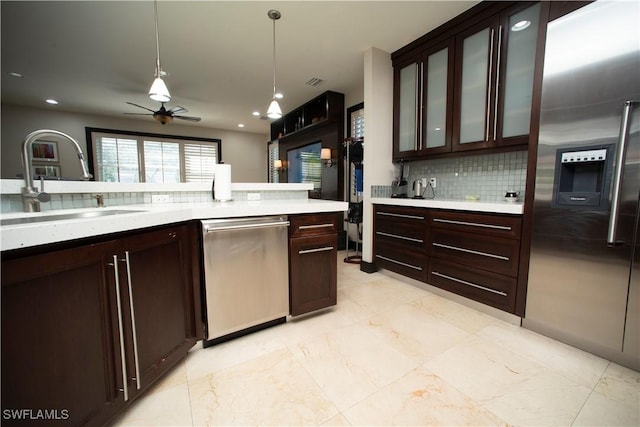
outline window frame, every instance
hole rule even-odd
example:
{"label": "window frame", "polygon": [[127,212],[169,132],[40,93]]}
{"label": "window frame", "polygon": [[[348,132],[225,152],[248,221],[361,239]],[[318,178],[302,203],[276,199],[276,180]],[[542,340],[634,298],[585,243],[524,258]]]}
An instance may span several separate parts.
{"label": "window frame", "polygon": [[[207,143],[216,144],[216,164],[221,163],[222,140],[217,138],[208,138],[179,135],[163,134],[145,132],[129,131],[113,129],[86,127],[85,130],[86,135],[87,157],[86,161],[93,180],[97,181],[96,165],[97,161],[97,153],[95,147],[95,134],[106,134],[118,138],[136,139],[140,145],[141,138],[155,139],[159,142],[174,142],[166,140],[174,140],[181,145],[180,152],[184,151],[184,144],[193,143]],[[146,182],[145,166],[141,161],[141,156],[139,151],[138,156],[138,162],[140,183]],[[180,180],[181,184],[185,173],[184,159],[181,154],[180,163]]]}

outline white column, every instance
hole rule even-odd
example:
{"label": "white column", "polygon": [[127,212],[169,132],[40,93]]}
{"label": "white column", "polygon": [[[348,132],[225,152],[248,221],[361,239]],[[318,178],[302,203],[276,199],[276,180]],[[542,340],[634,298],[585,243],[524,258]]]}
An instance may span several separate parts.
{"label": "white column", "polygon": [[394,175],[392,159],[393,115],[393,71],[391,59],[389,53],[371,46],[364,54],[364,113],[366,125],[363,164],[363,238],[362,253],[363,261],[373,262],[373,220],[371,198],[371,185],[391,185]]}

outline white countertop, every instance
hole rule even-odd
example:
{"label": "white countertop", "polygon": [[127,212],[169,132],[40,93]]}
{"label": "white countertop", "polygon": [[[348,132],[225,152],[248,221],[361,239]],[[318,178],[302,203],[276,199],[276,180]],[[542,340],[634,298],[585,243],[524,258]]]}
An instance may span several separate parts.
{"label": "white countertop", "polygon": [[524,204],[521,202],[509,202],[505,201],[499,202],[487,202],[467,200],[428,199],[398,198],[373,198],[371,203],[377,204],[418,207],[444,209],[458,210],[493,213],[516,214],[523,214]]}
{"label": "white countertop", "polygon": [[0,226],[0,250],[9,250],[108,234],[185,221],[215,218],[228,218],[248,216],[279,215],[344,211],[349,208],[346,202],[311,199],[306,200],[277,200],[245,201],[188,203],[152,204],[118,206],[103,208],[53,210],[39,213],[12,213],[2,214],[2,219],[19,218],[31,216],[47,216],[99,210],[135,211],[130,213],[123,213],[99,217],[81,218]]}

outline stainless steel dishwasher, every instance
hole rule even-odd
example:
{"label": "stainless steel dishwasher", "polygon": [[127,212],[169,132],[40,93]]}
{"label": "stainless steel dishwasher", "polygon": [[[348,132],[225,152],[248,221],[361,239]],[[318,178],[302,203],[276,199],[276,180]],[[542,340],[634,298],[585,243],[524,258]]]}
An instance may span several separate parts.
{"label": "stainless steel dishwasher", "polygon": [[203,237],[203,257],[205,288],[206,339],[203,343],[205,347],[242,335],[248,332],[284,322],[289,311],[288,242],[288,230],[289,222],[286,216],[271,216],[236,219],[219,219],[202,221]]}

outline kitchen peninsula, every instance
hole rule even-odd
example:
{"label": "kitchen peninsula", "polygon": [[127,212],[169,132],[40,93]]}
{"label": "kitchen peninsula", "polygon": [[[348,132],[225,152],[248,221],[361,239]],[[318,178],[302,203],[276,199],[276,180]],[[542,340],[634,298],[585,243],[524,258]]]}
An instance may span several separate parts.
{"label": "kitchen peninsula", "polygon": [[[44,408],[57,411],[69,425],[102,425],[117,415],[184,357],[197,341],[205,338],[202,304],[205,289],[202,285],[202,219],[242,218],[275,215],[287,217],[293,226],[289,231],[289,287],[292,293],[301,290],[297,264],[309,267],[309,261],[295,258],[317,255],[311,248],[297,246],[298,229],[325,225],[327,218],[335,218],[348,207],[344,202],[308,199],[309,184],[232,184],[232,201],[223,203],[211,200],[211,184],[116,184],[93,182],[47,182],[44,187],[51,195],[55,208],[36,213],[8,212],[18,205],[21,180],[2,180],[1,184],[3,210],[0,231],[2,242],[2,372],[3,404],[5,408]],[[326,280],[329,271],[335,275],[336,245],[317,259],[329,265],[314,265]],[[311,305],[313,310],[336,303],[314,290],[305,294],[317,298],[320,304]],[[336,220],[329,231],[326,227],[320,237],[329,236],[335,243],[337,224]],[[97,195],[102,195],[107,207],[97,207]],[[336,292],[326,286],[322,292]]]}

